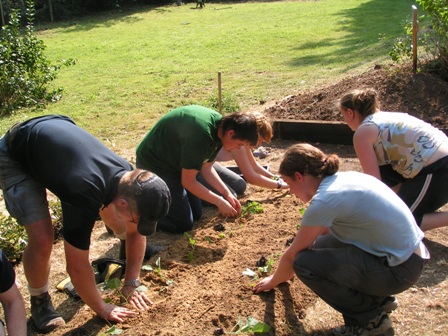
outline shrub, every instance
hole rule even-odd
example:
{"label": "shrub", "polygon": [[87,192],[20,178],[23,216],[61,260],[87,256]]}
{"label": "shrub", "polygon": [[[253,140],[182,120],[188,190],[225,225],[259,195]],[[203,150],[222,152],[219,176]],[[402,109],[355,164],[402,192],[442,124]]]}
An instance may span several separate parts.
{"label": "shrub", "polygon": [[[0,247],[11,262],[15,264],[21,261],[23,252],[28,242],[28,238],[25,230],[23,226],[19,225],[15,219],[9,215],[5,215],[0,212]],[[63,234],[61,233],[62,227],[62,207],[59,199],[49,200],[49,207],[54,230],[54,237],[55,241],[59,240]]]}
{"label": "shrub", "polygon": [[9,25],[2,27],[0,35],[0,116],[9,115],[18,109],[25,107],[41,107],[45,106],[46,102],[59,100],[62,93],[62,88],[50,90],[47,85],[56,78],[57,72],[62,65],[69,65],[74,64],[74,60],[63,61],[58,65],[52,65],[47,60],[44,54],[45,47],[43,42],[36,37],[33,24],[34,16],[33,1],[27,1],[26,18],[28,22],[22,33],[20,24],[21,16],[19,10],[12,10],[10,18]]}
{"label": "shrub", "polygon": [[[240,107],[238,102],[234,95],[230,93],[223,93],[221,97],[221,113],[224,115],[230,113],[236,112],[240,110]],[[213,109],[217,111],[219,110],[219,99],[218,92],[216,91],[201,104],[205,106]]]}
{"label": "shrub", "polygon": [[[446,0],[416,0],[426,12],[426,15],[419,15],[419,27],[418,42],[426,53],[425,57],[431,61],[432,69],[438,71],[444,79],[448,79],[448,8]],[[390,55],[394,61],[404,61],[412,57],[412,22],[406,22],[405,27],[406,37],[398,39],[390,53]]]}
{"label": "shrub", "polygon": [[8,215],[0,214],[0,225],[1,229],[0,240],[0,248],[12,263],[16,263],[20,261],[22,257],[22,254],[28,242],[26,233],[24,228],[18,224],[14,218]]}

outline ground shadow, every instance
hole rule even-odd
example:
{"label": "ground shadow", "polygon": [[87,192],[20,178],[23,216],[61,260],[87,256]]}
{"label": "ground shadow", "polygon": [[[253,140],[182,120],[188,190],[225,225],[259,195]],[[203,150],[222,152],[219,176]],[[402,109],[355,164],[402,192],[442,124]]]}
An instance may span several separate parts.
{"label": "ground shadow", "polygon": [[97,335],[100,331],[101,329],[105,327],[107,323],[106,321],[99,318],[93,318],[88,321],[83,325],[76,328],[72,330],[67,331],[67,332],[62,334],[62,336],[84,336]]}
{"label": "ground shadow", "polygon": [[418,281],[415,286],[421,288],[425,288],[434,286],[439,284],[446,280],[448,276],[448,268],[446,267],[448,264],[448,247],[438,242],[425,238],[424,242],[430,253],[431,257],[425,264],[422,275]]}
{"label": "ground shadow", "polygon": [[[281,322],[290,327],[289,331],[291,335],[303,336],[308,335],[305,331],[302,323],[299,319],[294,307],[294,300],[290,290],[290,283],[282,283],[274,290],[258,294],[265,304],[265,312],[263,322],[270,326],[272,330],[267,334],[276,336],[277,332],[274,326],[275,324],[275,307],[276,303],[284,307],[286,320]],[[280,300],[276,300],[277,297]]]}

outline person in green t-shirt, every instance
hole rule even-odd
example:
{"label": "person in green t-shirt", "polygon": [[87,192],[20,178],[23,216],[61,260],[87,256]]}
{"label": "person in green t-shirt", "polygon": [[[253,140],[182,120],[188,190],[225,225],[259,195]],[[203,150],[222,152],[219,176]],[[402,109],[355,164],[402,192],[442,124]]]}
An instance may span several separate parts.
{"label": "person in green t-shirt", "polygon": [[[171,193],[172,202],[168,215],[158,221],[158,230],[175,233],[182,233],[192,229],[194,221],[199,219],[202,215],[202,200],[217,206],[222,215],[230,217],[238,216],[241,212],[241,205],[236,196],[224,183],[213,168],[213,161],[221,148],[230,150],[244,146],[255,146],[258,140],[257,121],[253,114],[237,112],[223,116],[214,110],[196,105],[191,105],[174,109],[162,117],[147,134],[137,148],[136,153],[137,167],[148,169],[160,176],[167,184]],[[204,178],[219,194],[212,191],[204,186],[196,179],[199,171]]]}

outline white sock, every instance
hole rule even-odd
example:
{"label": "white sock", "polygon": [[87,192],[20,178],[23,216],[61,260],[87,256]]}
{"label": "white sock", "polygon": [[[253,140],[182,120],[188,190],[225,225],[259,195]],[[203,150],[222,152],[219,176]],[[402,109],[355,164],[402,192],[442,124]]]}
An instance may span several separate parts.
{"label": "white sock", "polygon": [[43,287],[39,288],[31,288],[28,284],[28,289],[31,296],[37,296],[42,294],[48,292],[49,288],[48,281]]}

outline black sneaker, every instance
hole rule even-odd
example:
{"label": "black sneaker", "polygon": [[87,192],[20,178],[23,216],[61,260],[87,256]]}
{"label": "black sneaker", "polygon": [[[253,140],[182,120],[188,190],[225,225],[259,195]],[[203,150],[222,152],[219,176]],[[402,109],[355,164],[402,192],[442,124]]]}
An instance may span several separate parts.
{"label": "black sneaker", "polygon": [[385,298],[380,305],[381,309],[385,312],[387,313],[391,313],[393,310],[397,309],[398,305],[398,300],[394,297],[396,296],[389,296]]}
{"label": "black sneaker", "polygon": [[331,333],[335,336],[371,336],[380,335],[384,333],[392,327],[392,323],[390,319],[387,314],[383,311],[376,317],[363,326],[345,326],[332,329]]}
{"label": "black sneaker", "polygon": [[31,296],[31,317],[36,327],[39,331],[43,333],[47,333],[61,326],[65,325],[65,321],[63,319],[55,310],[52,304],[50,294],[46,292],[42,294],[37,296]]}

